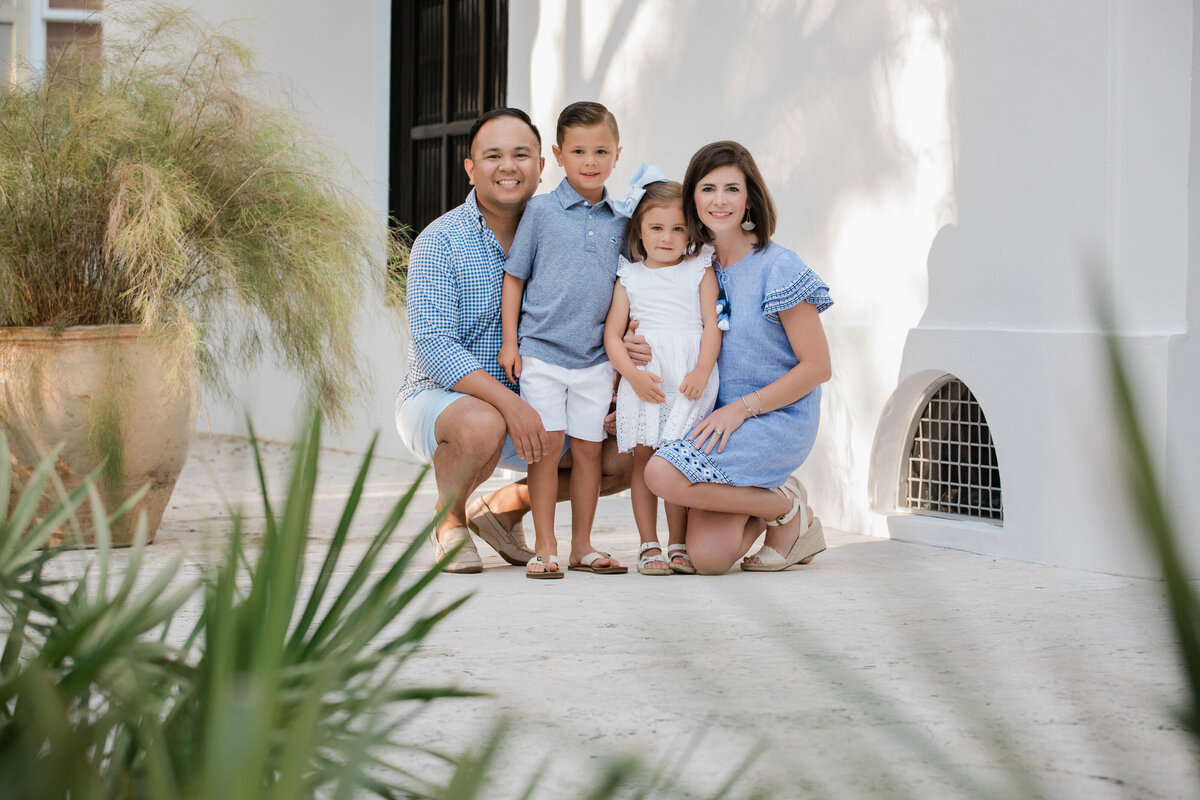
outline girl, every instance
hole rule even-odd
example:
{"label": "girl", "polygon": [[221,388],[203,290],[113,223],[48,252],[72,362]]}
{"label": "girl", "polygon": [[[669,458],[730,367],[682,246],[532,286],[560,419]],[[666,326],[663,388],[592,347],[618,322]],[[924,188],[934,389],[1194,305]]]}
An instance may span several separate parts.
{"label": "girl", "polygon": [[[657,536],[657,497],[647,488],[643,472],[657,446],[683,437],[714,408],[719,377],[715,367],[721,341],[716,308],[718,285],[711,264],[714,249],[707,244],[696,253],[684,216],[681,184],[662,180],[647,184],[625,230],[626,248],[636,261],[631,262],[620,256],[612,302],[606,322],[604,342],[609,359],[622,378],[617,395],[616,421],[618,450],[635,454],[631,486],[633,510],[641,541],[637,570],[645,576],[695,572],[685,548],[686,508],[667,502],[668,545],[665,557]],[[631,319],[638,322],[637,331],[651,346],[652,360],[641,369],[632,362],[622,339]]]}
{"label": "girl", "polygon": [[820,385],[831,377],[829,350],[818,314],[831,305],[828,288],[792,251],[771,240],[776,228],[776,208],[753,158],[742,145],[727,140],[702,147],[690,161],[684,180],[685,210],[691,235],[715,245],[720,279],[730,302],[730,323],[719,358],[721,385],[716,409],[685,439],[660,448],[645,470],[645,481],[663,499],[689,508],[686,541],[699,573],[723,573],[747,552],[759,535],[767,531],[762,549],[742,561],[744,571],[777,571],[808,562],[825,547],[821,526],[807,506],[805,490],[792,473],[807,459],[815,440],[820,408]]}

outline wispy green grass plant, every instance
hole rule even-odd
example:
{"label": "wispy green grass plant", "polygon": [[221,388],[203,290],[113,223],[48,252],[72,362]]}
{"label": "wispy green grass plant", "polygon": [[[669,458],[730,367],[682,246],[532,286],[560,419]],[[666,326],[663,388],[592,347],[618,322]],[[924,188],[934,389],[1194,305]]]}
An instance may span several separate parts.
{"label": "wispy green grass plant", "polygon": [[387,234],[384,218],[363,200],[364,188],[344,157],[320,139],[272,81],[255,70],[250,51],[225,29],[210,27],[191,12],[156,2],[119,3],[106,17],[102,52],[69,50],[43,76],[0,90],[0,326],[136,325],[170,336],[181,353],[197,353],[204,373],[218,386],[229,367],[246,368],[268,350],[308,381],[311,394],[329,414],[342,411],[360,382],[353,336],[367,282],[383,283],[385,257],[403,260],[403,246]]}

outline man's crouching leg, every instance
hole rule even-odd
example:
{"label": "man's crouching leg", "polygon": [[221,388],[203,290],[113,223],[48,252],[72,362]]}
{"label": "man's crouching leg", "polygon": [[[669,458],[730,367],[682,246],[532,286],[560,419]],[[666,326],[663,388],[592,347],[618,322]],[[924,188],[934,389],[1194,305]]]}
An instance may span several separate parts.
{"label": "man's crouching leg", "polygon": [[490,477],[500,457],[506,436],[506,426],[503,418],[493,406],[474,397],[464,396],[454,401],[437,417],[435,428],[437,446],[432,459],[438,494],[437,510],[445,513],[437,528],[438,545],[434,556],[440,559],[446,550],[465,540],[455,559],[444,568],[448,572],[480,572],[482,564],[468,531],[466,504],[471,493]]}

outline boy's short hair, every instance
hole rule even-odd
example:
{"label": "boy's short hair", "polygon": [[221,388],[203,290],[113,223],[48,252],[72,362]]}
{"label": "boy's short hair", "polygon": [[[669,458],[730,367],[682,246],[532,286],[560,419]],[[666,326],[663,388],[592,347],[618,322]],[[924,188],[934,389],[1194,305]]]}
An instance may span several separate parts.
{"label": "boy's short hair", "polygon": [[[647,255],[641,242],[640,229],[643,218],[653,208],[665,207],[675,203],[683,204],[683,195],[681,183],[674,181],[658,181],[645,185],[643,194],[625,228],[624,240],[625,250],[637,261],[644,261]],[[688,240],[685,246],[685,255],[693,252],[698,244],[693,238],[689,226],[688,233]]]}
{"label": "boy's short hair", "polygon": [[618,144],[620,139],[618,126],[614,115],[602,104],[589,101],[579,101],[571,104],[564,108],[558,117],[556,131],[556,144],[561,147],[568,129],[576,127],[590,127],[601,124],[608,124]]}
{"label": "boy's short hair", "polygon": [[698,241],[711,243],[711,236],[699,218],[694,197],[697,186],[702,179],[715,170],[725,166],[735,166],[745,175],[748,219],[755,223],[755,250],[762,250],[767,247],[776,229],[777,214],[775,205],[761,173],[749,151],[739,143],[726,140],[705,145],[693,155],[686,170],[683,183],[684,209],[690,236]]}
{"label": "boy's short hair", "polygon": [[539,156],[541,152],[542,141],[540,133],[526,112],[517,108],[507,107],[496,107],[482,114],[475,120],[469,131],[467,157],[471,158],[475,139],[483,125],[492,120],[500,117],[509,116],[516,118],[528,125],[537,140]]}

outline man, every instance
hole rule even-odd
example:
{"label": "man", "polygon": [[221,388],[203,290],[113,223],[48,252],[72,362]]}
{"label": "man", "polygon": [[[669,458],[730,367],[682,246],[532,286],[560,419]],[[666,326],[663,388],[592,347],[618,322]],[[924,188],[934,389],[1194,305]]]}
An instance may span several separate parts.
{"label": "man", "polygon": [[[562,454],[547,452],[548,436],[537,413],[521,399],[495,360],[501,345],[500,305],[504,263],[526,204],[537,189],[544,164],[540,135],[524,111],[499,107],[480,116],[469,131],[468,157],[463,164],[473,188],[463,204],[433,221],[414,241],[409,260],[407,307],[411,338],[410,370],[397,399],[397,427],[406,446],[421,460],[432,461],[438,493],[438,509],[446,514],[431,537],[437,560],[460,542],[465,542],[445,571],[476,574],[483,566],[468,531],[474,531],[511,564],[523,566],[535,555],[528,549],[520,520],[529,508],[528,488],[521,481],[466,503],[467,499],[499,466],[524,471],[529,463]],[[611,437],[602,454],[602,494],[629,487],[630,459],[617,453]],[[567,496],[567,478],[560,477],[559,500]],[[559,464],[569,470],[569,455]]]}

